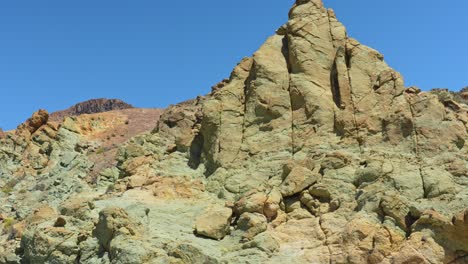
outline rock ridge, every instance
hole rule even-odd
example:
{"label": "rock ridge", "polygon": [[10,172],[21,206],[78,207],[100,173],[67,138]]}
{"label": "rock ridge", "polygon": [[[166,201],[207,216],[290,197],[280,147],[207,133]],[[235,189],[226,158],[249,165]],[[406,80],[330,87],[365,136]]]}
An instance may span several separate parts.
{"label": "rock ridge", "polygon": [[[468,231],[468,106],[436,92],[422,92],[415,87],[405,88],[402,76],[386,64],[383,55],[351,38],[332,10],[325,8],[320,0],[298,0],[290,10],[288,22],[281,27],[250,57],[244,58],[234,69],[229,78],[212,87],[209,94],[168,107],[162,114],[155,128],[119,144],[112,166],[100,167],[94,158],[100,155],[95,142],[89,140],[89,135],[100,131],[89,117],[66,118],[61,126],[31,120],[23,133],[0,138],[0,170],[3,231],[0,263],[253,263],[466,263],[468,259],[466,235]],[[90,181],[91,171],[97,176]]]}
{"label": "rock ridge", "polygon": [[77,104],[65,110],[55,112],[50,114],[51,121],[55,121],[60,122],[66,117],[71,116],[75,116],[83,114],[92,114],[99,113],[116,110],[120,110],[134,108],[133,106],[121,100],[117,99],[110,99],[101,98],[97,99],[91,99]]}

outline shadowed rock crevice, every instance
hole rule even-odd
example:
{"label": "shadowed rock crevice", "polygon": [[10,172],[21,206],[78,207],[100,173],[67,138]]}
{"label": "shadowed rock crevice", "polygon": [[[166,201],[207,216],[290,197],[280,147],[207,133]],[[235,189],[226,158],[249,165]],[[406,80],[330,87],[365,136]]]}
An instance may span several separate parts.
{"label": "shadowed rock crevice", "polygon": [[427,199],[427,192],[424,178],[423,171],[422,157],[420,151],[420,147],[418,131],[416,125],[416,116],[413,104],[411,100],[411,97],[405,95],[405,99],[409,107],[411,114],[411,118],[412,128],[413,147],[415,157],[418,163],[419,168],[418,169],[421,180],[423,192],[423,198]]}
{"label": "shadowed rock crevice", "polygon": [[286,62],[289,76],[289,84],[287,89],[288,91],[290,105],[290,109],[291,137],[291,154],[293,158],[296,152],[295,147],[294,132],[295,128],[294,119],[294,111],[298,109],[300,107],[294,105],[297,100],[293,100],[293,96],[291,92],[291,71],[292,73],[290,60],[289,47],[288,37],[289,36],[285,35],[282,40],[283,44],[282,49],[282,53]]}
{"label": "shadowed rock crevice", "polygon": [[194,137],[194,138],[191,144],[190,149],[190,156],[188,164],[192,169],[197,169],[201,162],[202,157],[202,153],[204,141],[203,135],[199,133]]}
{"label": "shadowed rock crevice", "polygon": [[338,72],[337,68],[336,59],[333,64],[330,77],[330,81],[332,90],[333,99],[337,107],[341,109],[344,108],[344,105],[342,104],[340,87],[338,77]]}
{"label": "shadowed rock crevice", "polygon": [[344,55],[346,64],[346,68],[348,79],[349,86],[350,102],[351,109],[355,128],[356,137],[357,143],[358,141],[360,151],[362,152],[363,139],[360,135],[359,129],[359,125],[357,120],[356,113],[357,110],[353,93],[353,89],[352,78],[350,73],[351,65],[352,67],[351,62],[352,54],[348,45],[348,43],[346,43],[344,50]]}

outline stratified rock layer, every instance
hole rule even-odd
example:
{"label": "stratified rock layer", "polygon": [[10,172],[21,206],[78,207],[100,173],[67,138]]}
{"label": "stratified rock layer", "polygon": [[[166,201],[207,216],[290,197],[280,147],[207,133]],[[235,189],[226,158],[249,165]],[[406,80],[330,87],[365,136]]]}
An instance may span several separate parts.
{"label": "stratified rock layer", "polygon": [[[333,11],[325,9],[320,0],[296,1],[289,14],[289,20],[252,57],[243,59],[236,67],[229,78],[214,87],[209,95],[169,107],[162,115],[154,131],[133,138],[120,147],[113,166],[102,167],[93,183],[85,180],[93,170],[95,149],[83,143],[88,136],[87,121],[68,118],[60,128],[46,123],[36,130],[2,139],[0,170],[5,193],[2,197],[4,240],[1,262],[17,263],[21,260],[32,263],[392,263],[466,263],[468,251],[468,150],[466,145],[468,124],[467,105],[413,88],[405,89],[402,77],[385,63],[381,54],[349,37]],[[23,196],[21,205],[10,206]]]}

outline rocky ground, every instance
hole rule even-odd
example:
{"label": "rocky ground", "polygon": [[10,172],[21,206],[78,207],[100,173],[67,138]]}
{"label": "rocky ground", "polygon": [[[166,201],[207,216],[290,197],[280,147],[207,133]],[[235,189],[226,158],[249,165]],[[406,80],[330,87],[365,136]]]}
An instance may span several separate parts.
{"label": "rocky ground", "polygon": [[65,118],[62,123],[50,122],[46,111],[39,111],[16,130],[3,136],[0,147],[1,229],[0,263],[468,263],[468,131],[468,106],[451,95],[443,96],[433,92],[422,92],[415,87],[405,88],[401,75],[387,66],[381,54],[349,37],[332,10],[325,9],[320,0],[296,1],[289,14],[289,20],[253,56],[242,60],[227,79],[215,86],[210,94],[169,107],[160,115],[140,112],[149,110],[135,109]]}

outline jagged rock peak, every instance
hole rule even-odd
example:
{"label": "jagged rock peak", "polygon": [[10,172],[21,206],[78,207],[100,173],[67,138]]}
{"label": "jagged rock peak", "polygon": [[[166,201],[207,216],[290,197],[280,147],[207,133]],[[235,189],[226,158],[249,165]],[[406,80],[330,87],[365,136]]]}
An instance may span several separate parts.
{"label": "jagged rock peak", "polygon": [[[66,119],[62,126],[44,125],[28,140],[18,137],[7,138],[0,149],[0,185],[2,189],[0,213],[12,219],[4,221],[12,227],[0,239],[0,264],[4,256],[11,263],[344,263],[466,263],[468,251],[468,169],[467,145],[468,116],[466,106],[413,87],[405,89],[401,75],[388,66],[380,53],[348,37],[345,29],[332,12],[324,8],[321,1],[296,1],[290,13],[290,20],[267,40],[253,56],[242,60],[235,68],[230,77],[213,87],[209,95],[167,107],[153,132],[139,135],[124,144],[114,143],[120,133],[102,134],[108,126],[99,126],[87,115]],[[115,152],[115,160],[103,164],[100,160]],[[78,119],[90,119],[90,128]],[[100,138],[89,137],[93,130]],[[118,151],[105,149],[119,145]]]}
{"label": "jagged rock peak", "polygon": [[[202,169],[208,180],[207,189],[221,197],[235,201],[234,213],[240,220],[245,213],[261,213],[274,225],[285,218],[299,220],[295,224],[288,222],[279,226],[301,229],[308,219],[324,234],[323,243],[326,253],[316,255],[320,245],[310,251],[299,249],[303,253],[297,263],[403,263],[412,258],[416,262],[448,262],[457,258],[457,252],[468,252],[468,247],[463,245],[466,239],[454,233],[466,231],[467,220],[450,227],[448,219],[466,214],[466,201],[447,202],[444,197],[461,197],[467,194],[467,184],[457,178],[461,175],[467,175],[466,145],[468,126],[467,108],[415,88],[405,89],[403,77],[385,63],[383,55],[349,37],[344,26],[338,21],[333,11],[324,7],[321,1],[297,1],[289,13],[289,20],[250,57],[242,60],[235,68],[229,78],[216,85],[208,96],[192,104],[176,105],[167,110],[158,126],[157,135],[169,140],[170,153],[178,152],[188,154],[190,168]],[[420,242],[428,241],[432,255],[423,257]],[[438,213],[444,227],[437,227],[436,220],[426,224],[426,219]],[[440,235],[432,236],[422,230],[427,227]],[[360,247],[361,243],[368,243],[369,251]],[[381,239],[386,240],[379,245],[371,243]],[[352,234],[364,234],[362,240]],[[405,204],[404,209],[396,204]]]}
{"label": "jagged rock peak", "polygon": [[133,106],[121,100],[117,99],[112,99],[101,98],[97,99],[93,99],[82,102],[75,105],[65,110],[55,112],[51,114],[51,121],[61,121],[64,117],[69,116],[75,116],[83,114],[91,114],[104,112],[116,110],[121,110],[125,109],[134,108]]}

